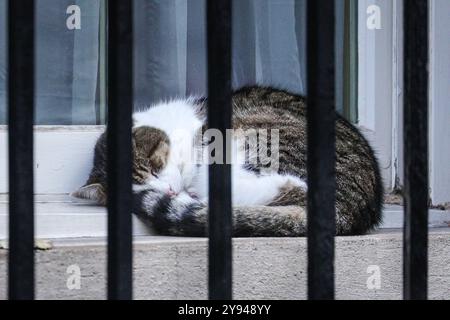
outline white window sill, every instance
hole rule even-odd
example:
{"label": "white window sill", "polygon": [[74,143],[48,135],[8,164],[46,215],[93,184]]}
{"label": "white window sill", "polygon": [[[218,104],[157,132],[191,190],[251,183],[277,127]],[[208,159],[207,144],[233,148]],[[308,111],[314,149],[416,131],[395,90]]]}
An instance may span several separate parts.
{"label": "white window sill", "polygon": [[[107,236],[107,219],[106,208],[75,200],[66,195],[35,195],[36,226],[35,233],[37,238],[51,239],[58,238],[102,238]],[[399,206],[387,205],[384,210],[384,221],[380,228],[375,232],[387,232],[403,228],[403,208]],[[443,211],[430,209],[429,216],[429,224],[430,228],[448,228],[450,225],[450,211]],[[0,239],[7,239],[8,213],[8,205],[7,196],[4,194],[0,196]],[[157,234],[136,217],[133,215],[133,236],[153,236]]]}
{"label": "white window sill", "polygon": [[[70,238],[93,237],[105,237],[107,234],[107,215],[105,207],[97,206],[81,201],[77,201],[66,195],[35,195],[35,234],[36,238]],[[0,197],[0,239],[7,239],[8,213],[8,207],[7,196],[3,194]],[[155,233],[135,216],[133,216],[133,233],[135,236],[148,235],[154,235]]]}

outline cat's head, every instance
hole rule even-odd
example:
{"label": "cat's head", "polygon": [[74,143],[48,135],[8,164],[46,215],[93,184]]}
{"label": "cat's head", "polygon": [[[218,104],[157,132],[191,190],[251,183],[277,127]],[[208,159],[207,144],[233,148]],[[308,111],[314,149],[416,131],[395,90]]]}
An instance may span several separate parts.
{"label": "cat's head", "polygon": [[154,178],[166,167],[168,161],[170,149],[170,142],[166,133],[156,128],[145,126],[141,126],[133,129],[132,148],[133,146],[133,182],[137,184],[141,184]]}
{"label": "cat's head", "polygon": [[[170,148],[170,142],[168,136],[161,130],[155,128],[144,126],[133,128],[132,135],[133,168],[132,173],[133,184],[138,185],[147,184],[153,180],[159,180],[159,173],[166,168],[169,156]],[[73,197],[92,201],[105,206],[107,201],[106,182],[106,174],[107,170],[106,165],[106,134],[103,134],[98,140],[95,152],[94,166],[85,185],[70,194]]]}

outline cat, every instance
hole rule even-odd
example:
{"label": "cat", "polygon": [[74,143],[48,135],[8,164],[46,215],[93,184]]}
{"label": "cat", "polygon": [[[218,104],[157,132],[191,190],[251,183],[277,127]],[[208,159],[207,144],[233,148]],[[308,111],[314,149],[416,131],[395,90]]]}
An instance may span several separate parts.
{"label": "cat", "polygon": [[[278,131],[277,167],[272,169],[271,164],[252,161],[232,165],[233,229],[233,236],[306,236],[306,196],[307,192],[306,169],[306,98],[283,90],[269,87],[252,86],[241,88],[233,93],[233,128],[241,132],[256,130]],[[143,219],[150,222],[158,233],[166,235],[203,236],[207,234],[207,186],[208,166],[204,163],[196,163],[192,161],[193,150],[205,144],[204,137],[196,138],[207,129],[206,117],[207,99],[188,98],[164,102],[133,114],[133,175],[134,205],[133,212]],[[367,233],[380,223],[383,192],[382,183],[377,160],[373,150],[357,128],[336,113],[336,235],[353,235]],[[94,165],[86,185],[73,193],[75,197],[94,200],[101,204],[106,204],[106,139],[103,133],[96,145],[94,155]],[[242,156],[248,149],[266,152],[275,141],[271,135],[258,134],[257,146],[248,141],[244,148],[236,145],[240,138],[237,134],[232,137],[232,146]],[[209,149],[202,148],[200,153],[203,160]],[[251,154],[246,157],[252,159],[255,155]]]}

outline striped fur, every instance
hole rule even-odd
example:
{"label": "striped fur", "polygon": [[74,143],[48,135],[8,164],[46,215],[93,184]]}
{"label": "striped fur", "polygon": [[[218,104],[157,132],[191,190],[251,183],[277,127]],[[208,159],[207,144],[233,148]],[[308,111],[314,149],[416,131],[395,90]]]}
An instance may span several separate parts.
{"label": "striped fur", "polygon": [[[366,140],[353,125],[340,116],[336,114],[336,177],[337,183],[336,206],[336,234],[341,235],[363,234],[372,229],[380,223],[383,192],[381,179],[377,160],[373,151]],[[273,88],[257,87],[246,87],[233,94],[233,129],[270,129],[275,128],[280,130],[280,172],[295,175],[306,180],[306,150],[307,146],[306,127],[306,98]],[[304,236],[306,231],[306,192],[300,188],[295,187],[280,191],[280,195],[269,206],[233,207],[233,235],[237,237],[256,236]],[[134,213],[151,222],[159,233],[168,235],[205,236],[207,232],[207,205],[195,199],[161,196],[157,192],[149,190],[136,194]],[[249,167],[250,170],[259,171],[259,167]]]}

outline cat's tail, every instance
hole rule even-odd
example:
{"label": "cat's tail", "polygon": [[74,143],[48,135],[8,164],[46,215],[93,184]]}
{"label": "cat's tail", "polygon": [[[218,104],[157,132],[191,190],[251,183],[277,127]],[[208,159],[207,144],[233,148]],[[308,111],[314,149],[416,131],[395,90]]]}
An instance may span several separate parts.
{"label": "cat's tail", "polygon": [[[187,236],[206,236],[208,227],[208,212],[206,204],[183,194],[176,197],[165,195],[149,190],[134,193],[134,213],[141,218],[150,222],[155,230],[160,234],[166,235]],[[300,206],[239,206],[233,208],[233,237],[245,237],[249,236],[256,237],[297,237],[306,235],[306,210]]]}

